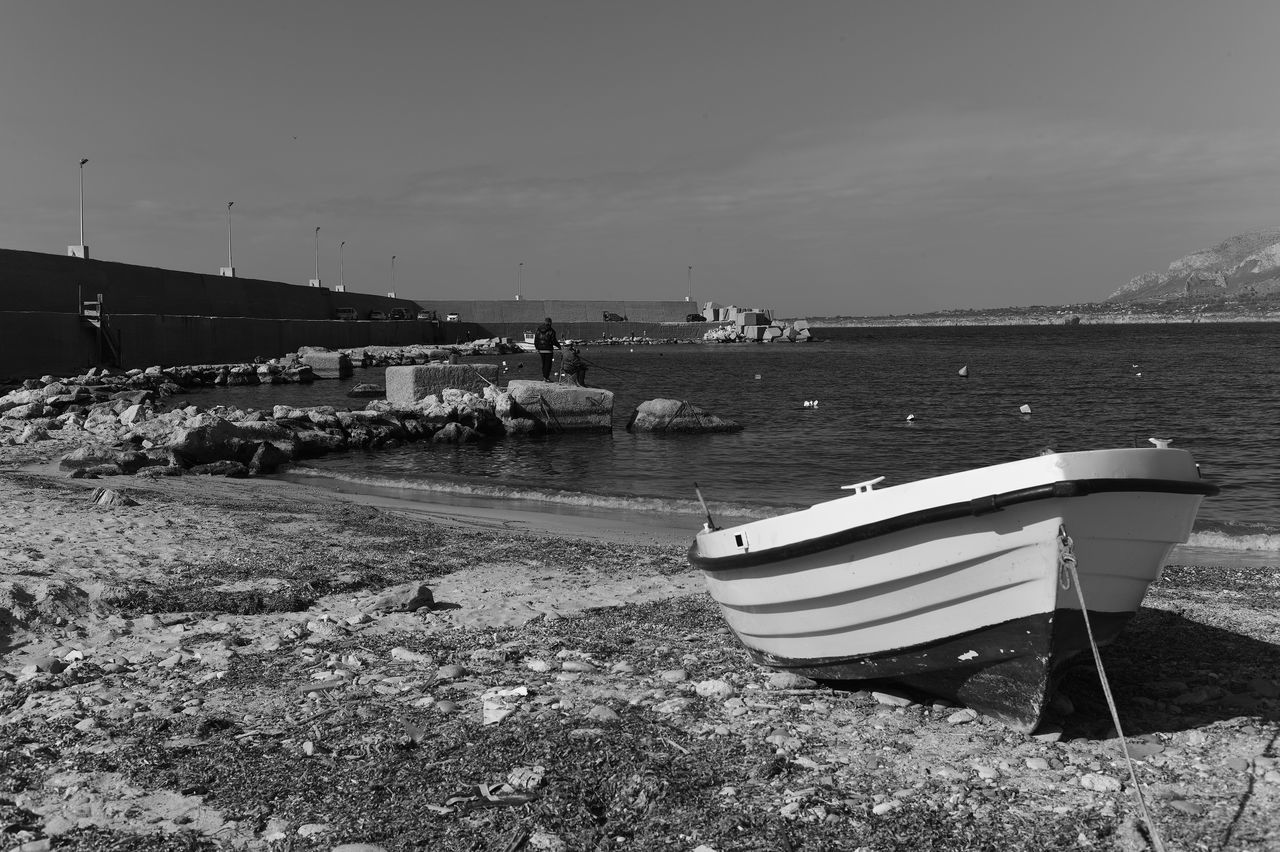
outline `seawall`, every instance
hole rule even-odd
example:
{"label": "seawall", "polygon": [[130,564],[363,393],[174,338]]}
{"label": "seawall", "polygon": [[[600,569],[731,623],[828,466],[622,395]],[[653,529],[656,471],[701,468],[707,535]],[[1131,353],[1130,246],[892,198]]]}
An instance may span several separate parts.
{"label": "seawall", "polygon": [[[35,252],[0,249],[0,381],[54,374],[71,375],[92,366],[144,367],[251,361],[257,356],[274,357],[308,346],[351,348],[376,345],[451,344],[492,337],[520,339],[546,316],[554,317],[561,338],[598,339],[604,337],[699,338],[707,325],[682,322],[698,308],[694,302],[587,301],[557,300],[468,301],[412,300],[256,279],[187,272]],[[421,308],[438,310],[441,320],[449,313],[461,314],[461,322],[337,320],[338,308],[353,308],[362,319],[372,311],[404,310],[412,317]],[[100,301],[101,317],[86,316],[83,303]],[[606,311],[629,317],[629,322],[602,322]]]}

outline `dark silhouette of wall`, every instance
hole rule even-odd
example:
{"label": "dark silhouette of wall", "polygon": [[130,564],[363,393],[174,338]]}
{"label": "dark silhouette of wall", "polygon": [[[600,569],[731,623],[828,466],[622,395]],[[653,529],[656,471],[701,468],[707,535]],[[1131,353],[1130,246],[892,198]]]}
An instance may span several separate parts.
{"label": "dark silhouette of wall", "polygon": [[[101,345],[99,332],[81,316],[81,304],[101,297],[106,329],[118,343],[119,366],[126,368],[238,362],[277,357],[306,346],[353,348],[372,345],[449,344],[493,337],[520,339],[546,316],[554,317],[562,338],[649,337],[658,339],[699,337],[706,327],[682,323],[687,314],[697,312],[696,302],[658,302],[545,300],[495,301],[428,301],[420,304],[444,317],[450,312],[461,313],[463,322],[366,321],[369,311],[401,308],[416,314],[419,304],[411,300],[245,278],[186,272],[34,252],[0,249],[0,379],[30,378],[46,374],[66,376],[111,363],[110,351]],[[363,321],[336,321],[338,307],[354,307]],[[603,323],[604,311],[629,317],[626,323]]]}
{"label": "dark silhouette of wall", "polygon": [[[306,346],[323,346],[334,349],[381,345],[390,346],[438,342],[439,330],[435,324],[415,321],[347,322],[328,320],[288,320],[251,318],[116,314],[108,316],[107,327],[119,342],[122,368],[248,362],[256,357],[275,358]],[[84,372],[90,366],[104,365],[96,330],[74,314],[45,312],[0,312],[0,380],[13,380],[44,375],[67,376]]]}
{"label": "dark silhouette of wall", "polygon": [[336,292],[328,289],[256,279],[187,272],[34,252],[0,249],[0,311],[79,312],[79,299],[92,300],[102,293],[106,310],[119,314],[154,314],[320,320],[335,319],[337,307],[353,307],[365,318],[369,311],[399,308],[416,312],[417,302],[364,293]]}

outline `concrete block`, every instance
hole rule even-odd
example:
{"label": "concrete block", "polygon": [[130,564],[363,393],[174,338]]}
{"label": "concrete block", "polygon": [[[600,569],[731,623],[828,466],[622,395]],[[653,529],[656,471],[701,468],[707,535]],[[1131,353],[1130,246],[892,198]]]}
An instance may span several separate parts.
{"label": "concrete block", "polygon": [[513,415],[526,417],[540,423],[550,432],[585,430],[590,431],[610,431],[612,427],[614,392],[598,388],[588,388],[529,380],[512,380],[506,385],[515,407]]}
{"label": "concrete block", "polygon": [[385,375],[386,400],[394,406],[402,408],[411,407],[426,396],[433,394],[440,395],[444,389],[451,388],[481,394],[486,387],[497,382],[499,366],[495,364],[451,364],[434,362],[425,365],[395,366],[386,368]]}
{"label": "concrete block", "polygon": [[302,357],[303,362],[311,368],[315,377],[325,379],[340,379],[350,377],[353,372],[353,367],[350,359],[347,354],[339,352],[308,351]]}

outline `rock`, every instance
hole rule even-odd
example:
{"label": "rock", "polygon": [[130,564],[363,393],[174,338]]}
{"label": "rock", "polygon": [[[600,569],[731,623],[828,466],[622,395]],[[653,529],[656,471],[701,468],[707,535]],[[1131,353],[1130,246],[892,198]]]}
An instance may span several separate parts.
{"label": "rock", "polygon": [[726,700],[734,695],[735,691],[733,686],[723,679],[712,679],[698,682],[695,686],[695,692],[698,696],[721,701]]}
{"label": "rock", "polygon": [[267,441],[259,444],[253,456],[248,465],[249,472],[254,475],[269,474],[293,460],[292,455],[272,442]]}
{"label": "rock", "polygon": [[1079,778],[1080,787],[1098,792],[1118,792],[1122,786],[1120,780],[1112,776],[1100,773],[1086,773]]}
{"label": "rock", "polygon": [[223,460],[193,466],[186,472],[195,475],[225,476],[231,478],[246,478],[250,472],[247,466],[237,461]]}
{"label": "rock", "polygon": [[468,670],[463,666],[455,664],[447,664],[439,668],[436,673],[436,679],[440,681],[444,681],[456,679],[464,676],[468,674]]}
{"label": "rock", "polygon": [[119,451],[113,448],[91,444],[80,447],[62,457],[59,463],[59,469],[66,471],[71,471],[93,467],[105,464],[114,464]]}
{"label": "rock", "polygon": [[350,357],[346,353],[311,350],[302,355],[302,361],[311,371],[315,378],[324,379],[343,379],[352,375],[353,367]]}
{"label": "rock", "polygon": [[498,416],[504,419],[524,419],[536,421],[541,428],[551,432],[580,431],[611,431],[615,395],[609,390],[564,385],[528,380],[510,380],[508,384],[509,406],[505,413],[499,407]]}
{"label": "rock", "polygon": [[347,397],[360,398],[384,398],[386,394],[386,390],[384,386],[376,383],[361,383],[352,387],[347,393]]}
{"label": "rock", "polygon": [[480,440],[481,436],[476,430],[457,422],[445,424],[431,439],[433,443],[468,443]]}
{"label": "rock", "polygon": [[741,430],[742,426],[734,421],[718,417],[686,401],[671,399],[655,399],[641,403],[633,412],[627,426],[629,432],[699,433],[712,432],[735,432]]}
{"label": "rock", "polygon": [[441,394],[447,389],[455,389],[466,392],[481,393],[485,388],[497,384],[499,368],[497,364],[453,364],[431,363],[423,365],[387,367],[385,374],[385,393],[387,401],[396,408],[405,409],[413,408],[429,396]]}
{"label": "rock", "polygon": [[667,683],[680,683],[688,680],[688,673],[683,669],[674,669],[661,672],[659,676],[661,680]]}
{"label": "rock", "polygon": [[135,506],[139,504],[136,501],[121,493],[110,489],[102,488],[97,488],[90,494],[90,502],[96,505],[107,506]]}
{"label": "rock", "polygon": [[430,665],[434,662],[430,656],[401,646],[393,647],[390,653],[391,658],[398,661],[424,665]]}
{"label": "rock", "polygon": [[655,712],[672,715],[683,713],[689,708],[692,703],[691,699],[681,697],[677,697],[656,704],[653,708]]}
{"label": "rock", "polygon": [[949,715],[946,720],[948,724],[953,725],[965,724],[974,721],[977,717],[977,712],[969,708],[965,708]]}
{"label": "rock", "polygon": [[431,589],[425,582],[415,581],[386,588],[361,605],[360,608],[366,612],[411,612],[423,607],[429,608],[434,605],[434,598]]}
{"label": "rock", "polygon": [[616,721],[620,718],[617,713],[606,705],[595,705],[586,714],[587,718],[602,722],[609,722]]}
{"label": "rock", "polygon": [[817,685],[817,681],[789,672],[777,672],[770,675],[767,685],[772,689],[814,689]]}
{"label": "rock", "polygon": [[891,693],[873,691],[871,695],[878,703],[886,706],[903,707],[910,706],[915,703],[913,699],[907,696]]}

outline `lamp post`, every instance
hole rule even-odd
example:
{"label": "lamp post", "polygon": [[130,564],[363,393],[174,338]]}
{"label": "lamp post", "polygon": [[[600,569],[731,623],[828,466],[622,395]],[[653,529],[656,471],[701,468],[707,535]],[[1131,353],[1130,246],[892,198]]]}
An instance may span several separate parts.
{"label": "lamp post", "polygon": [[394,293],[395,289],[395,267],[396,255],[392,255],[391,258],[390,271],[391,269],[391,289]]}
{"label": "lamp post", "polygon": [[316,226],[314,230],[315,236],[315,277],[312,281],[312,286],[318,287],[321,286],[320,271],[319,248],[319,237],[320,227]]}
{"label": "lamp post", "polygon": [[79,241],[81,246],[85,245],[84,232],[84,202],[83,183],[84,165],[88,163],[88,158],[81,158],[79,165],[79,233],[80,237]]}
{"label": "lamp post", "polygon": [[522,293],[522,277],[524,262],[519,262],[517,272],[517,293]]}
{"label": "lamp post", "polygon": [[234,269],[232,239],[232,231],[231,208],[235,202],[226,202],[227,216],[227,245],[228,257],[227,266],[221,272],[223,276],[234,277],[235,273]]}
{"label": "lamp post", "polygon": [[68,255],[84,259],[88,257],[88,250],[84,243],[84,198],[83,185],[84,165],[88,162],[88,158],[81,158],[79,162],[79,245],[68,246]]}
{"label": "lamp post", "polygon": [[344,292],[345,290],[344,256],[345,241],[340,241],[340,286]]}
{"label": "lamp post", "polygon": [[687,269],[687,296],[691,296],[692,290],[691,283],[693,266],[689,265]]}

